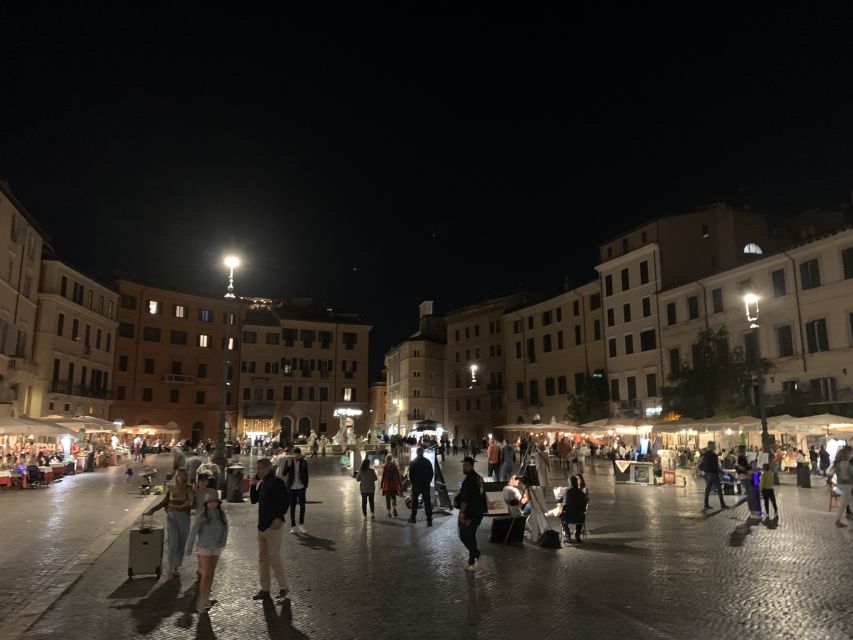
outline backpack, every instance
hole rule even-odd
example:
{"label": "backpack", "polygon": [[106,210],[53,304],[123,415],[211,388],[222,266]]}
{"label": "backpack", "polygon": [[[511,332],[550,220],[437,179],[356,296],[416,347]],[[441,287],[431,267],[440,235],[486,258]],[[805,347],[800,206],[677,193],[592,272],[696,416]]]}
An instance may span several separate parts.
{"label": "backpack", "polygon": [[561,548],[560,533],[552,529],[548,529],[542,533],[540,541],[540,546],[544,548],[554,548],[558,549]]}

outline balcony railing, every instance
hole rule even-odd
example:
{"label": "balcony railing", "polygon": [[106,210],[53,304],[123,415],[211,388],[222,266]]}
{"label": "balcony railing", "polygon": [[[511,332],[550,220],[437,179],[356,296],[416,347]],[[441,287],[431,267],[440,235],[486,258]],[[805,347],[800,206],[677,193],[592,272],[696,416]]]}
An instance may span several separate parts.
{"label": "balcony railing", "polygon": [[72,385],[71,383],[62,381],[53,381],[50,385],[50,392],[55,393],[85,397],[104,399],[112,399],[113,395],[111,390],[83,385]]}
{"label": "balcony railing", "polygon": [[163,383],[164,382],[173,384],[188,385],[194,384],[195,380],[195,376],[190,375],[167,373],[162,375],[161,379]]}
{"label": "balcony railing", "polygon": [[71,394],[73,385],[71,383],[58,381],[53,381],[50,386],[50,392],[52,393]]}
{"label": "balcony railing", "polygon": [[28,362],[23,358],[18,356],[18,357],[8,359],[7,368],[11,370],[21,371],[35,374],[37,371],[36,365]]}

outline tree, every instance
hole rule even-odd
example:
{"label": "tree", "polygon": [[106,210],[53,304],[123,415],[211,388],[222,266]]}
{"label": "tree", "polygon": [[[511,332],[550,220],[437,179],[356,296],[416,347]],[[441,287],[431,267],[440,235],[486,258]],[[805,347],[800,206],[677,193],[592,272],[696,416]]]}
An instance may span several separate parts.
{"label": "tree", "polygon": [[756,374],[765,375],[771,367],[768,361],[749,362],[742,347],[729,348],[728,331],[724,325],[717,329],[709,328],[699,332],[697,346],[694,352],[694,362],[692,368],[687,361],[682,363],[680,369],[671,373],[667,379],[667,384],[662,390],[664,409],[697,419],[712,417],[730,417],[750,412],[751,406],[746,390],[750,389]]}
{"label": "tree", "polygon": [[583,390],[570,398],[566,414],[569,419],[580,424],[609,417],[607,382],[602,378],[595,378],[586,374]]}

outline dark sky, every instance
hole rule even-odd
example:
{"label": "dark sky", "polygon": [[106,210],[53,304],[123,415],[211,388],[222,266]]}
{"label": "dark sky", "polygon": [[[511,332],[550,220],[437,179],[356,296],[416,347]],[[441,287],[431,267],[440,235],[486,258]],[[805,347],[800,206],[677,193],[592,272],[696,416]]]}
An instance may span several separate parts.
{"label": "dark sky", "polygon": [[220,257],[233,246],[245,260],[237,278],[238,293],[280,297],[308,295],[340,309],[355,310],[374,323],[371,373],[380,368],[382,354],[416,327],[417,302],[432,298],[441,313],[515,288],[558,290],[568,274],[577,285],[592,278],[596,244],[648,218],[682,212],[712,200],[746,203],[775,216],[848,201],[853,187],[853,38],[851,14],[838,8],[810,14],[618,14],[520,17],[419,15],[329,16],[311,24],[272,15],[217,13],[209,7],[160,13],[146,4],[135,15],[3,7],[0,14],[0,174],[49,233],[58,254],[93,275],[108,276],[117,271],[176,287],[220,293],[226,284]]}

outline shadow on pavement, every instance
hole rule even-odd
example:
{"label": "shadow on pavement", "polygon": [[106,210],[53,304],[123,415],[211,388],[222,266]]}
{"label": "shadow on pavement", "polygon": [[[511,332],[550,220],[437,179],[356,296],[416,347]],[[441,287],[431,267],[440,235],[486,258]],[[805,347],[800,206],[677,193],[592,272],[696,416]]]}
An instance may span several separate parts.
{"label": "shadow on pavement", "polygon": [[117,587],[108,597],[108,599],[132,599],[141,598],[148,594],[151,588],[158,582],[158,578],[151,576],[152,577],[132,580],[129,579]]}
{"label": "shadow on pavement", "polygon": [[752,527],[760,524],[760,519],[749,516],[745,522],[737,526],[729,535],[729,546],[734,547],[739,547],[743,546],[746,538],[752,531]]}
{"label": "shadow on pavement", "polygon": [[115,605],[111,607],[118,610],[130,610],[139,634],[145,635],[155,630],[161,622],[175,613],[183,614],[176,623],[179,627],[189,628],[192,623],[192,612],[195,606],[195,589],[192,588],[181,594],[181,583],[179,579],[174,578],[165,581],[152,591],[149,596],[140,600],[135,604]]}
{"label": "shadow on pavement", "polygon": [[301,535],[298,539],[300,545],[307,547],[313,550],[321,550],[333,552],[336,551],[335,546],[335,540],[320,538],[308,534],[310,535]]}
{"label": "shadow on pavement", "polygon": [[642,538],[609,538],[605,540],[588,539],[585,543],[567,543],[563,544],[563,548],[574,548],[597,552],[615,554],[625,554],[640,555],[647,554],[648,550],[641,548],[629,546],[630,543],[635,542],[642,541]]}
{"label": "shadow on pavement", "polygon": [[308,640],[308,636],[304,634],[292,626],[292,613],[290,600],[285,600],[281,606],[281,610],[280,615],[276,610],[276,604],[271,600],[268,599],[263,601],[263,611],[270,638],[279,639],[303,639]]}

